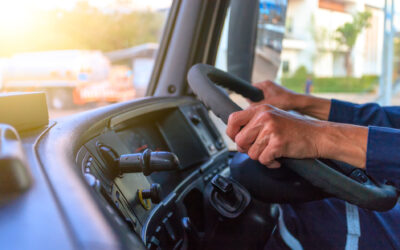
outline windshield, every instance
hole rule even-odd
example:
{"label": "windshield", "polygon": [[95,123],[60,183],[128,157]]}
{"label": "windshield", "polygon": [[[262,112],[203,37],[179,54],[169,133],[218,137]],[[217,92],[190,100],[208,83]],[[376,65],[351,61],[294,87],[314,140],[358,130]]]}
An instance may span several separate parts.
{"label": "windshield", "polygon": [[1,3],[0,10],[0,92],[29,91],[46,91],[51,119],[80,112],[93,108],[144,96],[151,74],[161,34],[172,0],[99,0],[95,1],[87,0],[15,0]]}
{"label": "windshield", "polygon": [[[290,1],[282,0],[259,0],[256,44],[253,58],[252,83],[270,80],[274,81],[296,92],[349,101],[357,103],[377,102],[383,105],[400,105],[400,33],[395,31],[400,30],[400,0],[394,0],[392,6],[389,0],[385,9],[385,1],[344,1],[322,0],[314,1],[294,0]],[[226,71],[229,69],[229,53],[235,53],[229,50],[229,24],[231,12],[229,12],[226,19],[217,55],[216,67]],[[230,98],[244,109],[249,105],[247,101],[239,95],[231,92]],[[224,125],[220,123],[221,133],[225,131]],[[235,148],[234,144],[228,143],[231,149]]]}
{"label": "windshield", "polygon": [[278,81],[284,86],[301,93],[312,94],[328,98],[334,98],[358,103],[377,102],[384,105],[395,104],[400,105],[400,99],[396,90],[396,84],[399,70],[398,55],[393,48],[399,46],[395,31],[398,27],[398,12],[394,9],[399,7],[400,1],[396,0],[387,2],[385,9],[385,1],[338,1],[320,0],[312,4],[301,1],[289,2],[287,12],[285,37],[281,57],[282,62]]}
{"label": "windshield", "polygon": [[[383,105],[400,105],[400,32],[400,21],[400,0],[388,1],[385,9],[385,1],[341,1],[325,0],[311,1],[295,0],[291,1],[281,0],[260,0],[258,10],[259,14],[256,45],[254,56],[252,79],[253,83],[262,81],[271,80],[297,92],[316,95],[328,98],[334,98],[358,103],[373,102],[378,102]],[[228,42],[224,37],[228,37],[229,16],[225,24],[225,34],[221,37],[216,66],[227,71],[229,63],[227,54]],[[234,95],[233,100],[243,107],[247,106],[246,101]]]}

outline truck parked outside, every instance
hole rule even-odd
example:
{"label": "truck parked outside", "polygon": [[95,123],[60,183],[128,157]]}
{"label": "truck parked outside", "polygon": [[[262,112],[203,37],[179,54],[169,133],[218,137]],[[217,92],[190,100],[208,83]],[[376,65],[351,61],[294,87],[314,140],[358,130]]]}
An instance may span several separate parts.
{"label": "truck parked outside", "polygon": [[67,109],[79,105],[96,102],[115,102],[124,100],[135,97],[135,91],[128,76],[125,82],[120,78],[110,75],[114,71],[109,61],[100,51],[78,50],[61,50],[59,51],[50,51],[26,53],[17,54],[8,59],[6,64],[3,68],[1,90],[6,92],[15,91],[43,91],[47,92],[48,104],[52,109]]}

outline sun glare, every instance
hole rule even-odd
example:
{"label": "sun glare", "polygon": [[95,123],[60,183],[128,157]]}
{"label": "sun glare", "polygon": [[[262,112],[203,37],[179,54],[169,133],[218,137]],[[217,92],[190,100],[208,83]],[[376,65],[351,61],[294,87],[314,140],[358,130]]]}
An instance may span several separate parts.
{"label": "sun glare", "polygon": [[23,3],[22,6],[20,1],[8,1],[6,2],[1,4],[0,9],[0,23],[1,27],[10,29],[21,28],[26,25],[28,21],[30,18],[30,13],[27,9]]}

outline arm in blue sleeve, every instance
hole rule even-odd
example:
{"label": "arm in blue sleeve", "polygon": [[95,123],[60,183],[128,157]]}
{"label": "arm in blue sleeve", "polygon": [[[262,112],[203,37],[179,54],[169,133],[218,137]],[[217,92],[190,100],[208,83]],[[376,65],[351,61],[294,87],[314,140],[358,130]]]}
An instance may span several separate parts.
{"label": "arm in blue sleeve", "polygon": [[369,174],[376,178],[380,181],[388,180],[395,184],[396,187],[400,187],[400,130],[391,128],[379,127],[370,126],[368,133],[367,154],[366,165],[366,169]]}
{"label": "arm in blue sleeve", "polygon": [[355,104],[348,102],[341,101],[332,99],[331,103],[331,107],[329,117],[329,121],[352,124],[366,126],[372,125],[376,126],[396,128],[400,128],[400,107],[382,107],[377,104],[373,103],[363,104]]}

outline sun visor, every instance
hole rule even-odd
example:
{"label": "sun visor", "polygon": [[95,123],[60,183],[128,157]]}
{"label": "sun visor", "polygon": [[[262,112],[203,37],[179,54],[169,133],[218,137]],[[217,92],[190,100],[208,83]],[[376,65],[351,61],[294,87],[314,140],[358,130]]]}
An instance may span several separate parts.
{"label": "sun visor", "polygon": [[38,92],[26,93],[18,92],[16,93],[4,93],[0,94],[0,123],[5,123],[11,125],[19,131],[24,131],[33,129],[45,126],[49,123],[49,117],[46,99],[46,96],[44,92]]}

